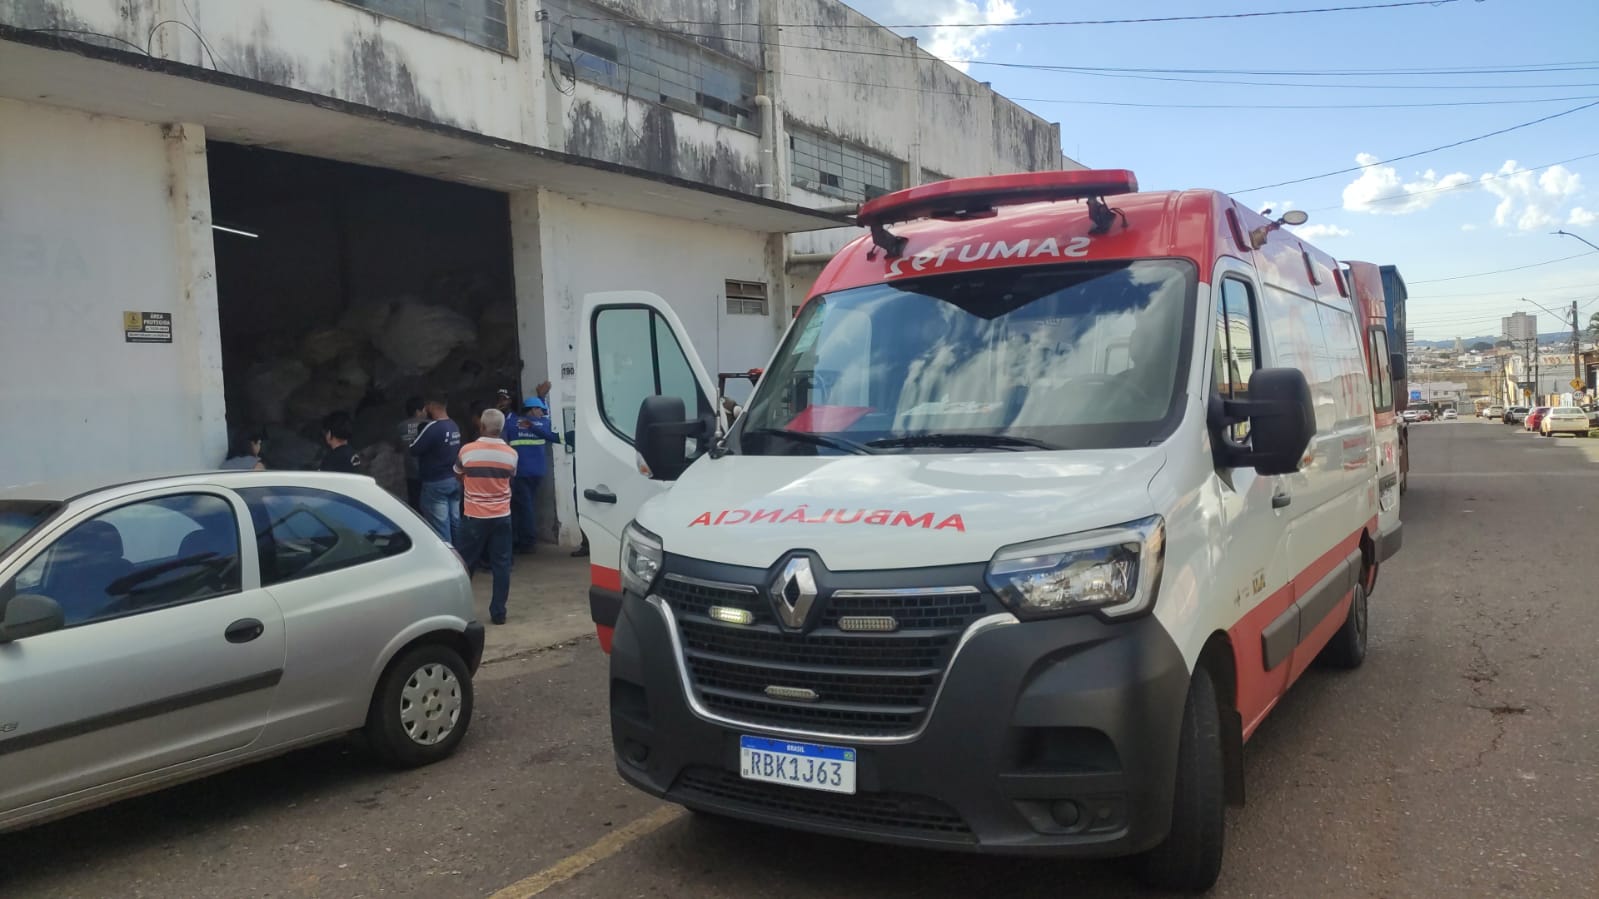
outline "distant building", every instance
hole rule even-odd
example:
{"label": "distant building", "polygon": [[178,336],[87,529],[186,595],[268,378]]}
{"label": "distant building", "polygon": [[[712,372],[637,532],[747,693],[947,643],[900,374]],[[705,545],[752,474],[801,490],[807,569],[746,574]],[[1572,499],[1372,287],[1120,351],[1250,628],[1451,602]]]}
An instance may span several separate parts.
{"label": "distant building", "polygon": [[1538,333],[1537,326],[1537,317],[1523,312],[1517,312],[1509,316],[1502,318],[1502,334],[1504,338],[1517,343],[1523,343],[1529,341],[1536,341]]}
{"label": "distant building", "polygon": [[1462,355],[1466,352],[1465,344],[1462,338],[1456,337],[1454,345],[1454,353],[1458,356]]}

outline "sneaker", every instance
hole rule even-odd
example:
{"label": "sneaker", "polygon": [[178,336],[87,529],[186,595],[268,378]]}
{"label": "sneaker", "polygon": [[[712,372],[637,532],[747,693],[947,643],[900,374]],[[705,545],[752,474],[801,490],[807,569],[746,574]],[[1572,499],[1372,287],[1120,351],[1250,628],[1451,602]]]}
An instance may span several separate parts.
{"label": "sneaker", "polygon": [[506,618],[503,616],[491,618],[491,623],[495,625],[504,625],[506,622]]}

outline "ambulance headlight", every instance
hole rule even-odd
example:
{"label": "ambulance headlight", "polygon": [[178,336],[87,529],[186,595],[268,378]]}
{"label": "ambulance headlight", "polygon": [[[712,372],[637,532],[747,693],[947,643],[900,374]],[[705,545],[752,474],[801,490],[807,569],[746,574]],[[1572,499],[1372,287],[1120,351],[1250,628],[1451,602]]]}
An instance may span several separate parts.
{"label": "ambulance headlight", "polygon": [[1022,619],[1048,618],[1091,610],[1107,616],[1129,616],[1149,610],[1159,589],[1164,559],[1164,521],[1159,515],[1115,527],[1014,545],[999,550],[989,565],[986,577],[989,586],[1012,612]]}
{"label": "ambulance headlight", "polygon": [[640,596],[647,596],[654,584],[661,569],[663,553],[662,544],[659,537],[633,523],[628,525],[622,536],[620,567],[622,584],[625,590]]}

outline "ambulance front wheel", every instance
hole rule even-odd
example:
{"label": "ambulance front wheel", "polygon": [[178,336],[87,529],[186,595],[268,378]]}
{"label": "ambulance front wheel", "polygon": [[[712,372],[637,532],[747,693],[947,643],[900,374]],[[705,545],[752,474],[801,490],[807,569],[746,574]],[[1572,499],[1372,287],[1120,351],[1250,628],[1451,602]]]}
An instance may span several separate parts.
{"label": "ambulance front wheel", "polygon": [[1214,681],[1203,667],[1192,674],[1183,715],[1170,831],[1162,843],[1139,858],[1139,875],[1149,886],[1170,891],[1200,893],[1212,888],[1220,873],[1224,851],[1226,792],[1220,713]]}

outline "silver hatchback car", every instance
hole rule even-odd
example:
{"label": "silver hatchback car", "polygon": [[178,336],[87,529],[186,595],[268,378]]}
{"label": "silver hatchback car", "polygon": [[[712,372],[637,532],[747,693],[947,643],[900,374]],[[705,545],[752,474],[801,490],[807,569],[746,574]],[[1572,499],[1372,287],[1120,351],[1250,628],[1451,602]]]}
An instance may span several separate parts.
{"label": "silver hatchback car", "polygon": [[364,476],[313,473],[219,472],[70,488],[0,488],[0,831],[21,827],[361,730],[382,759],[399,766],[425,765],[452,754],[468,730],[473,708],[472,677],[482,656],[484,628],[474,617],[469,577],[458,556],[404,505]]}

